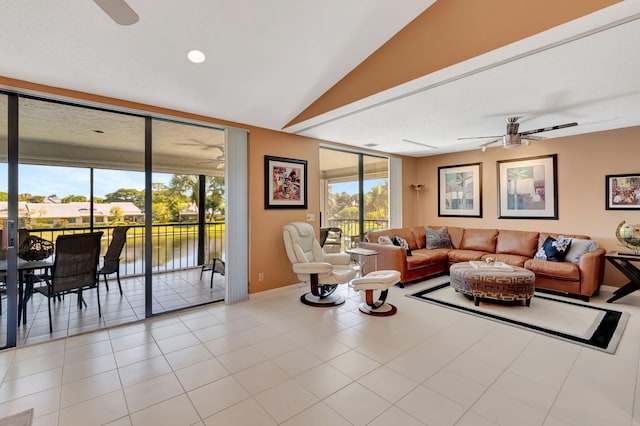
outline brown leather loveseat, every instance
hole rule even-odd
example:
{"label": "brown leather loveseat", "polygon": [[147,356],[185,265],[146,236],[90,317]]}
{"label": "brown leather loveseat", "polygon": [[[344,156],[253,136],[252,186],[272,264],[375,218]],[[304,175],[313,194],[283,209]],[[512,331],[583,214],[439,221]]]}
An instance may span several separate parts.
{"label": "brown leather loveseat", "polygon": [[[580,240],[589,240],[589,236],[528,231],[448,227],[451,248],[426,248],[426,234],[424,227],[398,228],[368,231],[359,247],[375,250],[380,253],[377,260],[377,268],[396,270],[401,272],[401,285],[447,272],[449,267],[453,263],[483,259],[490,256],[501,262],[526,268],[536,274],[536,288],[544,289],[581,298],[588,301],[590,297],[597,293],[602,282],[604,273],[604,249],[598,248],[581,255],[576,263],[534,259],[535,254],[549,236],[556,239],[561,235]],[[410,257],[404,248],[394,245],[384,245],[378,243],[380,236],[392,237],[397,236],[406,240],[411,251]],[[431,230],[437,230],[441,227],[431,226]]]}

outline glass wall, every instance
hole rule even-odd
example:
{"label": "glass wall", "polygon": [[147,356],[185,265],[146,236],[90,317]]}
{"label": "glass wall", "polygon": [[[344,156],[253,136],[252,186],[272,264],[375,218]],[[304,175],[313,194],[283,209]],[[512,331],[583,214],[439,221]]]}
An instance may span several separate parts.
{"label": "glass wall", "polygon": [[[214,128],[156,119],[152,121],[152,159],[153,180],[152,193],[152,212],[154,228],[159,230],[153,241],[152,254],[154,275],[152,291],[153,297],[152,313],[158,313],[223,299],[225,290],[224,276],[213,272],[205,265],[211,265],[215,258],[226,261],[224,242],[225,226],[224,184],[225,150],[223,130]],[[186,271],[182,274],[166,273],[177,266]],[[189,265],[200,265],[190,269]]]}
{"label": "glass wall", "polygon": [[0,347],[6,346],[7,342],[8,325],[7,318],[7,286],[6,267],[8,227],[7,222],[8,178],[7,160],[8,106],[8,99],[6,95],[0,93],[0,203],[4,203],[0,207],[0,262],[4,262],[5,267],[5,271],[0,273]]}
{"label": "glass wall", "polygon": [[341,229],[343,242],[342,247],[346,248],[356,246],[364,233],[370,229],[388,228],[389,220],[389,195],[388,190],[389,174],[388,159],[374,156],[325,148],[320,149],[321,202],[322,228],[336,227]]}

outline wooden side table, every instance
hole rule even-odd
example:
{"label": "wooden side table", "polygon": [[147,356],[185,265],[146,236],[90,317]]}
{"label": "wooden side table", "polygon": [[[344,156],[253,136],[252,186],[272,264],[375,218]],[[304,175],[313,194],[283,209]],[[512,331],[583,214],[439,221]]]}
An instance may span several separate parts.
{"label": "wooden side table", "polygon": [[637,290],[640,290],[640,269],[634,264],[631,262],[640,262],[640,256],[618,252],[609,252],[605,255],[605,259],[626,276],[630,281],[626,284],[613,292],[613,296],[607,300],[607,303],[611,303]]}

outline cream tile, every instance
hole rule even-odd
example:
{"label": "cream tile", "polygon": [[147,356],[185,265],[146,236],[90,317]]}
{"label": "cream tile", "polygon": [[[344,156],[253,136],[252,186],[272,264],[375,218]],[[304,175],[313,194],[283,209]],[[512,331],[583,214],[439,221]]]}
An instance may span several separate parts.
{"label": "cream tile", "polygon": [[60,351],[50,354],[36,357],[17,362],[11,363],[11,368],[7,370],[6,375],[0,376],[5,381],[12,380],[33,374],[42,372],[53,369],[62,367],[65,360],[64,351]]}
{"label": "cream tile", "polygon": [[117,390],[121,389],[120,377],[115,369],[107,372],[95,375],[79,380],[62,385],[60,402],[61,408],[66,408],[71,406]]}
{"label": "cream tile", "polygon": [[452,425],[456,423],[466,411],[465,407],[424,386],[419,386],[398,402],[396,406],[426,424],[443,425]]}
{"label": "cream tile", "polygon": [[466,407],[471,407],[487,389],[487,387],[464,377],[455,372],[450,368],[446,368],[440,371],[423,383],[426,387],[445,396],[450,399]]}
{"label": "cream tile", "polygon": [[508,372],[506,372],[492,385],[491,389],[495,390],[520,401],[534,408],[543,412],[547,412],[551,407],[557,395],[557,391],[553,389]]}
{"label": "cream tile", "polygon": [[370,373],[358,379],[358,383],[390,402],[394,403],[406,395],[419,385],[405,376],[398,373],[384,366],[381,366]]}
{"label": "cream tile", "polygon": [[273,362],[284,371],[291,376],[294,376],[299,374],[323,363],[324,362],[305,349],[299,348],[273,358]]}
{"label": "cream tile", "polygon": [[[501,393],[490,389],[473,405],[472,410],[482,416],[499,424],[516,424],[524,426],[529,425],[538,425],[542,424],[547,413],[544,411],[537,410],[528,405]],[[589,400],[583,398],[583,402]],[[611,426],[612,423],[605,423]]]}
{"label": "cream tile", "polygon": [[337,413],[330,407],[323,402],[319,402],[281,424],[284,426],[323,426],[327,425],[336,426],[348,426],[352,424]]}
{"label": "cream tile", "polygon": [[[456,426],[497,426],[500,424],[492,421],[476,413],[469,409],[456,424]],[[544,424],[547,425],[546,421]],[[560,426],[559,424],[555,426]]]}
{"label": "cream tile", "polygon": [[309,390],[319,398],[324,398],[330,395],[353,382],[352,379],[328,364],[322,364],[295,377],[295,380],[302,384],[305,388]]}
{"label": "cream tile", "polygon": [[140,382],[166,374],[172,371],[171,367],[163,357],[155,357],[132,364],[127,365],[118,369],[123,388]]}
{"label": "cream tile", "polygon": [[59,405],[61,390],[58,386],[41,392],[34,393],[24,397],[0,404],[0,412],[3,416],[15,414],[29,409],[34,407],[34,418],[47,415],[52,413],[56,414],[56,422],[57,420],[57,412],[59,408]]}
{"label": "cream tile", "polygon": [[162,355],[162,351],[158,347],[155,342],[137,346],[124,350],[113,353],[118,367],[122,367],[134,363]]}
{"label": "cream tile", "polygon": [[392,405],[390,403],[358,383],[352,383],[326,398],[324,402],[352,424],[357,425],[366,425]]}
{"label": "cream tile", "polygon": [[262,407],[279,423],[281,423],[315,404],[319,400],[314,395],[295,381],[290,379],[264,391],[256,395],[255,398]]}
{"label": "cream tile", "polygon": [[374,361],[354,350],[351,350],[334,358],[327,362],[331,365],[351,378],[355,380],[372,371],[380,365],[378,362]]}
{"label": "cream tile", "polygon": [[232,376],[251,394],[254,395],[289,379],[289,376],[275,364],[271,361],[266,361],[236,373]]}
{"label": "cream tile", "polygon": [[192,332],[200,341],[205,342],[226,336],[234,332],[223,324],[218,323],[204,328],[200,328],[192,331]]}
{"label": "cream tile", "polygon": [[209,350],[202,344],[196,344],[191,346],[175,351],[165,355],[165,358],[174,370],[180,369],[196,363],[211,359],[214,357]]}
{"label": "cream tile", "polygon": [[229,376],[188,392],[188,396],[198,412],[201,418],[207,418],[246,399],[251,395],[247,392],[233,377]]}
{"label": "cream tile", "polygon": [[272,358],[288,352],[297,348],[298,348],[298,344],[294,340],[289,337],[285,335],[279,335],[261,341],[253,345],[258,351],[267,357]]}
{"label": "cream tile", "polygon": [[253,347],[246,347],[218,356],[218,360],[232,373],[234,373],[257,364],[266,360],[266,357],[259,352]]}
{"label": "cream tile", "polygon": [[57,368],[39,373],[23,377],[14,380],[4,381],[0,387],[0,403],[2,403],[20,398],[59,386],[62,378],[62,368]]}
{"label": "cream tile", "polygon": [[237,404],[231,406],[205,419],[203,423],[207,426],[234,425],[240,426],[242,425],[261,426],[276,426],[275,422],[264,409],[263,410],[253,398],[248,398]]}
{"label": "cream tile", "polygon": [[424,424],[413,417],[407,413],[401,410],[395,406],[392,406],[377,417],[371,422],[367,425],[374,426],[420,426]]}
{"label": "cream tile", "polygon": [[121,390],[118,390],[61,410],[59,416],[59,425],[81,425],[86,426],[101,425],[120,418],[128,414],[124,396]]}
{"label": "cream tile", "polygon": [[216,359],[212,358],[175,371],[175,373],[186,392],[199,387],[218,380],[229,375],[229,371]]}
{"label": "cream tile", "polygon": [[317,357],[324,361],[327,361],[340,355],[350,350],[349,347],[339,342],[332,338],[325,338],[315,341],[303,347]]}
{"label": "cream tile", "polygon": [[198,344],[200,341],[192,334],[189,332],[187,333],[170,337],[165,339],[157,340],[156,343],[163,353],[167,354],[174,351]]}
{"label": "cream tile", "polygon": [[172,372],[164,375],[135,384],[124,388],[124,392],[129,410],[132,413],[179,395],[184,392],[178,380]]}
{"label": "cream tile", "polygon": [[131,422],[133,426],[144,426],[148,425],[161,426],[189,426],[199,421],[200,419],[195,409],[189,400],[186,395],[180,395],[152,406],[131,414]]}
{"label": "cream tile", "polygon": [[154,342],[154,340],[150,333],[146,331],[143,331],[112,338],[111,341],[112,347],[114,352],[116,352],[132,348],[138,346]]}
{"label": "cream tile", "polygon": [[106,424],[105,426],[130,426],[132,425],[131,421],[130,416],[125,416],[120,418]]}
{"label": "cream tile", "polygon": [[116,363],[112,352],[104,355],[83,360],[78,362],[72,363],[66,361],[63,371],[62,379],[62,383],[69,383],[80,379],[112,370],[116,369]]}
{"label": "cream tile", "polygon": [[249,343],[243,338],[237,335],[228,335],[216,339],[204,342],[204,344],[214,356],[221,356],[239,349],[249,346]]}
{"label": "cream tile", "polygon": [[78,362],[92,358],[98,357],[112,353],[111,341],[106,340],[88,344],[65,350],[65,362],[70,363]]}
{"label": "cream tile", "polygon": [[33,419],[32,426],[58,426],[58,414],[59,413],[55,412],[39,417]]}

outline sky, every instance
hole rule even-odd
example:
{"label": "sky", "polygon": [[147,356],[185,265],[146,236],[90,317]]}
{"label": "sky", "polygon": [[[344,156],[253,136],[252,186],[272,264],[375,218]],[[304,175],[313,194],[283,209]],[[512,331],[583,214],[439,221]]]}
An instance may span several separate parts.
{"label": "sky", "polygon": [[[70,195],[82,195],[89,197],[90,174],[88,168],[26,165],[22,163],[19,167],[19,193],[47,196],[55,194],[60,198]],[[114,170],[94,169],[94,197],[102,197],[121,188],[144,190],[144,172],[135,172]],[[7,163],[0,163],[0,191],[6,192],[8,188],[7,177]],[[168,184],[173,174],[167,174],[153,173],[153,183],[163,183]]]}

